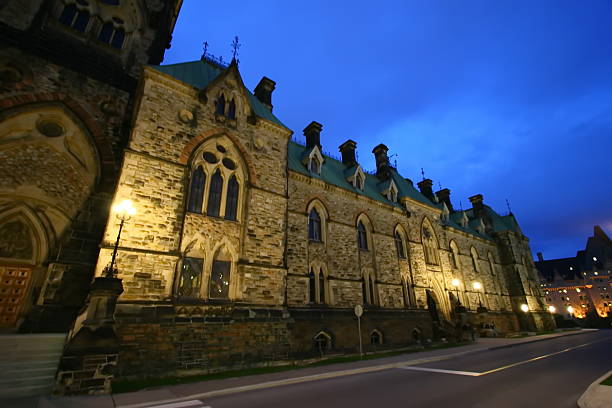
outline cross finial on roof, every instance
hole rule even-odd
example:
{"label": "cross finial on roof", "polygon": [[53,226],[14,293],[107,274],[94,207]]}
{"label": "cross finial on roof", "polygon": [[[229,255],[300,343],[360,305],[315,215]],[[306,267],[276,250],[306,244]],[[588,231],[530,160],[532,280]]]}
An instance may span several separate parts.
{"label": "cross finial on roof", "polygon": [[439,190],[442,190],[442,187],[440,182],[438,182],[439,188]]}
{"label": "cross finial on roof", "polygon": [[512,214],[511,208],[509,202],[509,200],[507,199],[505,200],[506,202],[509,214]]}
{"label": "cross finial on roof", "polygon": [[233,60],[235,60],[237,59],[238,51],[242,44],[239,43],[239,39],[238,36],[235,36],[233,42],[231,43]]}
{"label": "cross finial on roof", "polygon": [[421,168],[421,171],[422,179],[425,180],[425,173],[423,168]]}
{"label": "cross finial on roof", "polygon": [[203,50],[202,59],[204,59],[206,57],[208,46],[209,45],[207,41],[206,40],[203,44]]}

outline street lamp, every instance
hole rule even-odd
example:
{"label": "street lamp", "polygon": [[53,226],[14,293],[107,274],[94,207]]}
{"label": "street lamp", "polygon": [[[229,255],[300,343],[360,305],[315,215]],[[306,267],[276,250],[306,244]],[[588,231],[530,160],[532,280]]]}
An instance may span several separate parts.
{"label": "street lamp", "polygon": [[523,312],[527,313],[529,310],[529,306],[526,304],[521,304],[521,306],[520,307]]}
{"label": "street lamp", "polygon": [[455,292],[456,290],[457,303],[455,308],[457,312],[461,312],[465,311],[465,307],[462,306],[461,303],[459,292],[459,288],[461,284],[460,280],[456,278],[452,279],[451,284],[454,288]]}
{"label": "street lamp", "polygon": [[477,309],[478,313],[484,313],[488,310],[482,304],[482,300],[480,290],[482,289],[482,285],[480,282],[476,281],[472,283],[472,285],[473,289],[478,292],[479,306]]}
{"label": "street lamp", "polygon": [[113,278],[118,272],[115,266],[115,262],[122,229],[125,221],[129,220],[136,212],[132,204],[132,200],[123,200],[122,202],[113,206],[111,210],[116,216],[120,221],[119,229],[113,252],[111,260],[110,265],[104,268],[104,272],[105,277],[109,278]]}
{"label": "street lamp", "polygon": [[548,311],[551,313],[555,313],[556,311],[556,307],[552,305],[551,304],[548,308]]}
{"label": "street lamp", "polygon": [[573,315],[574,311],[574,308],[572,306],[568,306],[567,309],[567,311],[568,313]]}

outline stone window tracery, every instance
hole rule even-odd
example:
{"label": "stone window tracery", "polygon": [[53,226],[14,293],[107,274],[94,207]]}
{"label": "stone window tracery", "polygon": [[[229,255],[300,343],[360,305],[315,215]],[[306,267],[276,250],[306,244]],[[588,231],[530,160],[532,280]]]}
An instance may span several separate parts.
{"label": "stone window tracery", "polygon": [[331,335],[324,331],[320,331],[313,339],[313,345],[316,351],[322,355],[331,350],[332,348],[332,339]]}
{"label": "stone window tracery", "polygon": [[[125,36],[125,31],[121,26],[116,26],[114,22],[107,22],[103,24],[103,25],[99,33],[98,38],[101,42],[108,44],[113,47],[119,49],[123,47]],[[123,21],[116,17],[113,20],[115,21],[120,20],[122,25]]]}
{"label": "stone window tracery", "polygon": [[381,332],[376,329],[371,332],[370,337],[370,344],[375,346],[378,345],[382,345],[383,343],[383,336]]}
{"label": "stone window tracery", "polygon": [[450,260],[451,258],[451,264],[452,268],[457,269],[459,269],[460,265],[459,256],[459,250],[456,243],[452,240],[450,246],[451,251],[451,255]]}
{"label": "stone window tracery", "polygon": [[185,257],[183,259],[181,273],[179,281],[178,294],[181,297],[194,298],[198,298],[201,285],[201,280],[203,268],[203,259]]}
{"label": "stone window tracery", "polygon": [[402,259],[406,259],[407,257],[407,251],[406,240],[405,235],[402,230],[401,227],[398,226],[395,231],[394,234],[395,245],[398,258]]}
{"label": "stone window tracery", "polygon": [[362,289],[363,303],[370,305],[376,305],[378,300],[376,294],[376,282],[373,273],[368,272],[364,272],[362,278]]}
{"label": "stone window tracery", "polygon": [[431,229],[431,225],[424,224],[422,228],[422,243],[424,248],[425,262],[431,265],[439,265],[438,253],[437,249],[438,249],[437,241]]}
{"label": "stone window tracery", "polygon": [[328,296],[327,279],[322,266],[316,266],[314,265],[310,267],[308,287],[309,295],[308,299],[309,303],[313,303],[324,304],[329,302]]}
{"label": "stone window tracery", "polygon": [[472,247],[470,253],[471,251],[471,256],[472,264],[474,271],[474,272],[478,273],[480,272],[478,264],[478,255],[476,249],[473,247]]}
{"label": "stone window tracery", "polygon": [[367,251],[368,249],[368,236],[367,230],[363,222],[359,221],[357,226],[358,238],[358,247],[360,250]]}
{"label": "stone window tracery", "polygon": [[231,144],[224,146],[213,141],[206,144],[194,155],[195,158],[192,163],[192,168],[196,168],[191,175],[187,205],[187,211],[193,213],[203,213],[203,209],[206,209],[206,215],[213,217],[218,217],[233,221],[241,219],[246,173],[240,157]]}

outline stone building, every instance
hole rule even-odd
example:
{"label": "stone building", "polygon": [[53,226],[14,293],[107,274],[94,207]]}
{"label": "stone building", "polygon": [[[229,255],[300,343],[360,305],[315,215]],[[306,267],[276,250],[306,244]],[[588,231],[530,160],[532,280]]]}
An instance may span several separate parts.
{"label": "stone building", "polygon": [[[25,273],[20,297],[2,294],[4,327],[20,326],[22,331],[68,331],[84,301],[91,277],[100,276],[110,261],[121,222],[109,212],[110,204],[130,199],[137,211],[124,225],[115,264],[124,288],[116,306],[114,327],[119,343],[118,376],[157,375],[185,369],[207,370],[332,351],[355,350],[358,342],[353,306],[363,303],[362,336],[368,348],[392,347],[451,334],[457,325],[495,325],[499,332],[548,328],[553,324],[542,297],[528,242],[512,214],[499,215],[477,194],[470,198],[473,207],[463,212],[453,209],[448,188],[433,193],[431,180],[424,179],[415,186],[390,165],[385,145],[375,147],[376,172],[366,172],[356,160],[356,142],[348,140],[339,147],[342,161],[323,154],[322,125],[314,121],[304,128],[305,143],[290,141],[293,133],[273,113],[272,95],[276,84],[265,76],[251,93],[244,85],[235,59],[227,66],[207,56],[184,64],[160,65],[181,1],[76,0],[30,1],[28,14],[11,2],[0,3],[0,29],[4,46],[0,52],[1,102],[0,149],[0,267],[5,275]],[[13,299],[17,305],[10,313],[5,305]],[[61,53],[69,46],[72,55]]]}
{"label": "stone building", "polygon": [[590,310],[595,311],[599,317],[606,317],[612,314],[612,242],[600,226],[595,226],[593,236],[588,238],[585,249],[578,251],[576,257],[545,260],[542,253],[538,253],[538,260],[535,264],[538,270],[547,304],[553,307],[555,312],[567,318],[585,318]]}

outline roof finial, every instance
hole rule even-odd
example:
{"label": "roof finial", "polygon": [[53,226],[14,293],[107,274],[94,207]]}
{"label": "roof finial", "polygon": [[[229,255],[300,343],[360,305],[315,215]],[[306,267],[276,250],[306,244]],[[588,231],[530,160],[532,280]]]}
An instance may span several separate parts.
{"label": "roof finial", "polygon": [[422,179],[425,180],[425,173],[423,168],[421,168],[421,171]]}
{"label": "roof finial", "polygon": [[237,58],[238,54],[238,50],[241,46],[242,44],[239,43],[239,39],[238,36],[235,36],[233,42],[231,43],[233,60],[235,60],[238,62]]}
{"label": "roof finial", "polygon": [[509,202],[509,200],[507,199],[505,200],[506,202],[509,214],[512,214],[511,208]]}
{"label": "roof finial", "polygon": [[209,45],[207,41],[206,40],[203,44],[203,53],[201,59],[205,59],[206,57],[208,46]]}
{"label": "roof finial", "polygon": [[440,182],[438,182],[439,188],[439,190],[442,190],[442,187]]}

